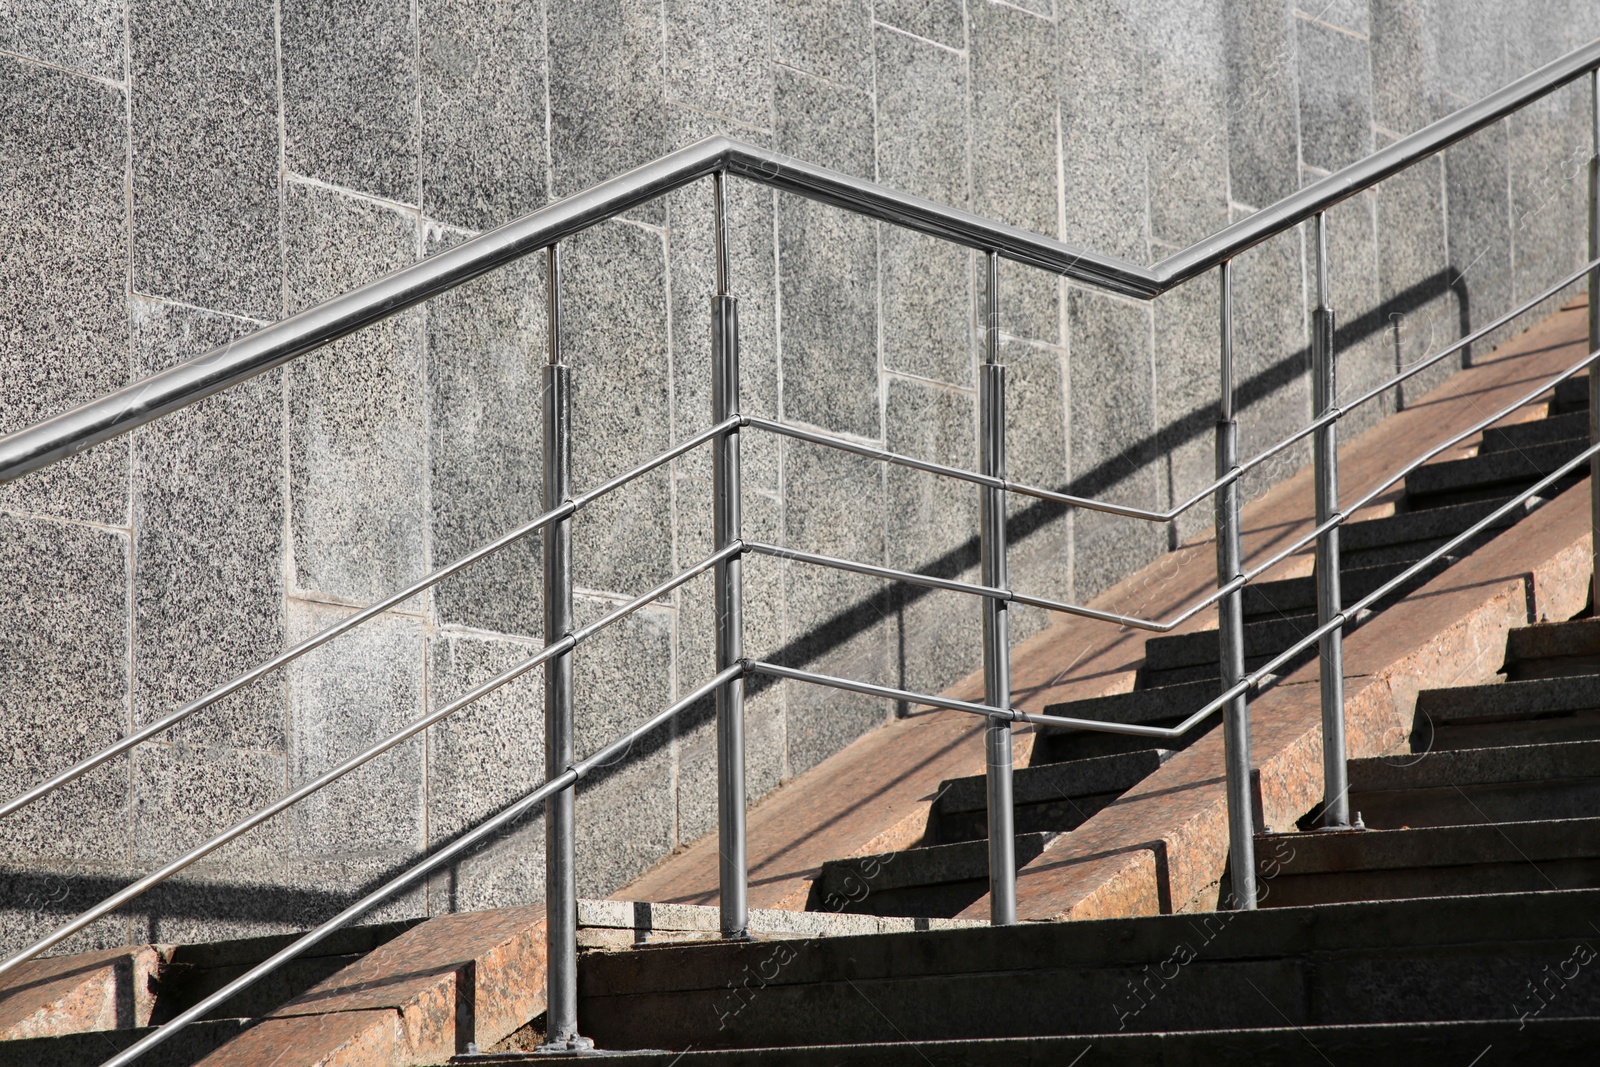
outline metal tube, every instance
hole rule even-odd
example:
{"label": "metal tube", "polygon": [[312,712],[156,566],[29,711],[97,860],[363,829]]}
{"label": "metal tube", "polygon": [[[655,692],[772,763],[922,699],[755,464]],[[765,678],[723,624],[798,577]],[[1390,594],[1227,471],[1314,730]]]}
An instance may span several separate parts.
{"label": "metal tube", "polygon": [[[1241,693],[1223,706],[1232,907],[1237,910],[1253,910],[1256,906],[1253,810],[1251,787],[1252,762],[1248,698]],[[1220,490],[1215,500],[1218,589],[1230,589],[1217,601],[1220,673],[1223,687],[1232,687],[1245,676],[1243,618],[1241,514],[1237,481]],[[1219,266],[1220,393],[1215,449],[1215,468],[1218,478],[1237,468],[1238,427],[1234,411],[1232,292],[1231,262],[1226,261]]]}
{"label": "metal tube", "polygon": [[[575,839],[575,787],[555,791],[545,806],[546,869],[545,876],[547,1003],[546,1049],[558,1050],[592,1047],[592,1043],[579,1035],[577,1021],[577,901]],[[560,245],[547,249],[547,328],[548,362],[543,371],[543,494],[546,508],[557,507],[569,498],[571,481],[570,368],[565,364],[562,337],[562,269]],[[573,655],[570,650],[550,658],[545,664],[544,725],[546,780],[555,781],[570,768],[575,758],[574,728]],[[569,634],[573,625],[571,517],[550,524],[544,530],[544,624],[546,645],[553,645]]]}
{"label": "metal tube", "polygon": [[[1013,726],[1009,717],[991,716],[985,732],[990,913],[992,926],[1016,924],[1016,871],[1013,784]],[[982,473],[1003,483],[1006,476],[1005,441],[1006,420],[1004,367],[999,360],[999,255],[991,251],[986,255],[984,332],[985,362],[979,377],[980,461]],[[993,708],[1010,709],[1010,658],[1008,605],[1005,599],[985,598],[982,605],[982,630],[985,702]],[[995,589],[1007,586],[1007,504],[1005,490],[986,485],[980,488],[980,568],[983,584]]]}
{"label": "metal tube", "polygon": [[[721,932],[724,938],[748,938],[744,714],[742,678],[735,678],[718,687],[716,699],[718,770],[719,898]],[[713,175],[716,291],[712,298],[712,417],[719,423],[740,414],[740,385],[737,299],[728,294],[728,252],[723,177]],[[740,436],[737,426],[724,432],[713,445],[713,538],[718,551],[740,544],[742,531]],[[737,553],[726,556],[713,573],[716,669],[721,672],[743,661],[742,590],[741,559]]]}
{"label": "metal tube", "polygon": [[[1588,170],[1588,250],[1591,261],[1600,258],[1600,73],[1590,71],[1591,153]],[[1600,454],[1591,460],[1589,475],[1591,522],[1591,613],[1600,617]],[[1600,348],[1600,266],[1590,270],[1588,281],[1588,345],[1591,352]],[[1589,375],[1589,426],[1591,443],[1600,442],[1600,374],[1591,368]]]}
{"label": "metal tube", "polygon": [[466,696],[418,719],[200,845],[100,902],[31,946],[0,963],[0,976],[53,946],[247,832],[395,746],[584,641],[705,572],[740,549],[735,545],[719,551],[588,625],[578,629],[555,645],[548,646],[469,692]]}
{"label": "metal tube", "polygon": [[[1322,824],[1325,828],[1347,828],[1349,824],[1346,759],[1342,646],[1343,626],[1331,628],[1319,642],[1324,788]],[[1337,404],[1334,312],[1330,304],[1327,224],[1325,214],[1317,213],[1314,226],[1317,296],[1312,328],[1312,383],[1314,411],[1319,416]],[[1341,617],[1341,571],[1338,523],[1332,523],[1317,538],[1316,562],[1319,625]],[[1323,525],[1338,511],[1337,424],[1329,423],[1313,437],[1316,521]]]}
{"label": "metal tube", "polygon": [[626,754],[631,746],[701,699],[726,678],[719,676],[588,758],[543,784],[334,916],[223,987],[159,1027],[145,1037],[103,1063],[100,1067],[123,1067],[254,984],[414,882],[457,858],[506,826],[518,820],[553,793],[570,787],[595,767],[605,765]]}

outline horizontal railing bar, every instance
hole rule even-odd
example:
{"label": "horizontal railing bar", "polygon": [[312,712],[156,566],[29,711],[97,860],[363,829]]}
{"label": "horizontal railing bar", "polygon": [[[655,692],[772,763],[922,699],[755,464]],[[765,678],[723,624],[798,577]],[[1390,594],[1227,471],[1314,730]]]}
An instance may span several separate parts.
{"label": "horizontal railing bar", "polygon": [[734,544],[721,549],[699,563],[594,622],[550,644],[446,707],[420,718],[221,833],[100,902],[33,945],[0,963],[0,976],[56,944],[278,814],[421,731],[500,688],[553,657],[576,648],[578,644],[737,553],[741,546]]}
{"label": "horizontal railing bar", "polygon": [[790,561],[800,562],[928,587],[1035,606],[1048,610],[1141,629],[1166,632],[1179,623],[1161,623],[1020,593],[1010,590],[947,579],[754,541],[745,540],[744,546],[746,550]]}
{"label": "horizontal railing bar", "polygon": [[243,381],[703,177],[722,171],[978,250],[987,251],[1114,292],[1149,300],[1485,127],[1593,69],[1600,60],[1600,41],[1576,50],[1164,260],[1152,268],[1076,246],[723,137],[713,137],[667,155],[214,350],[51,419],[0,438],[0,483],[7,482]]}
{"label": "horizontal railing bar", "polygon": [[353,904],[116,1055],[100,1067],[123,1067],[278,969],[411,884],[444,865],[523,816],[548,797],[577,783],[595,768],[605,766],[625,753],[631,746],[712,693],[719,686],[743,674],[743,664],[736,664],[595,754],[579,762],[537,788]]}
{"label": "horizontal railing bar", "polygon": [[1276,671],[1316,643],[1323,636],[1347,624],[1361,612],[1402,586],[1455,549],[1560,480],[1600,451],[1600,444],[1594,444],[1528,489],[1516,495],[1483,519],[1417,561],[1401,573],[1368,594],[1298,641],[1261,668],[1226,691],[1196,714],[1214,712],[1236,697],[1277,681]]}
{"label": "horizontal railing bar", "polygon": [[404,589],[337,622],[164,717],[123,738],[0,806],[1,820],[118,755],[163,732],[213,704],[466,568],[553,522],[570,516],[590,503],[739,424],[737,418],[730,418],[689,438],[665,452],[576,497],[420,579]]}
{"label": "horizontal railing bar", "polygon": [[783,666],[765,661],[752,661],[747,665],[750,672],[778,678],[800,681],[918,705],[935,707],[1008,720],[1123,735],[1171,739],[1179,737],[1209,713],[1196,713],[1178,727],[1166,728],[1046,715],[912,691]]}

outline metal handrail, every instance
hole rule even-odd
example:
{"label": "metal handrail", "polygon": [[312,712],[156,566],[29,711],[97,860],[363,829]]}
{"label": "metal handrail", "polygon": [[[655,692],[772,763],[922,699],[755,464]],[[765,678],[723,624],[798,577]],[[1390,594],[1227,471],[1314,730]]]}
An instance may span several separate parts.
{"label": "metal handrail", "polygon": [[333,624],[266,661],[216,687],[203,696],[119,740],[1,805],[0,818],[5,818],[105,762],[180,723],[196,713],[470,566],[552,523],[568,518],[594,501],[725,432],[737,423],[731,418],[706,429],[657,456],[573,498],[420,579],[401,590]]}
{"label": "metal handrail", "polygon": [[566,635],[442,708],[417,719],[273,803],[261,809],[174,860],[116,892],[29,947],[0,962],[0,976],[55,945],[235,839],[397,745],[559,655],[570,652],[580,644],[738,552],[741,546],[734,544],[723,549],[595,621]]}
{"label": "metal handrail", "polygon": [[1600,66],[1599,40],[1570,53],[1150,267],[1109,256],[724,137],[706,139],[230,343],[42,423],[0,438],[0,483],[7,482],[220,391],[701,178],[724,172],[1064,276],[1112,292],[1149,300],[1407,168]]}

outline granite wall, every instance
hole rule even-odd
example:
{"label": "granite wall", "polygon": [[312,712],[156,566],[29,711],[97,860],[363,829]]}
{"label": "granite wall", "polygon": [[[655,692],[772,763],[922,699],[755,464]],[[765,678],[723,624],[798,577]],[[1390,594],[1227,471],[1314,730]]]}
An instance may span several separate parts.
{"label": "granite wall", "polygon": [[[572,0],[339,4],[301,0],[2,0],[0,11],[0,431],[22,427],[715,132],[1140,261],[1153,262],[1600,33],[1600,6],[1578,0],[1509,5],[1471,0],[1063,0]],[[537,257],[0,491],[0,791],[9,795],[537,512],[545,269]],[[0,826],[0,940],[8,948],[534,651],[541,642],[539,554],[518,546],[237,695]],[[730,188],[734,291],[742,298],[746,408],[947,463],[974,463],[977,263],[966,251],[737,182]],[[1332,213],[1344,391],[1364,387],[1400,359],[1414,359],[1578,263],[1586,88],[1577,85]],[[540,679],[532,675],[393,751],[72,944],[203,938],[304,926],[541,779]],[[1216,339],[1213,281],[1206,277],[1150,304],[1100,295],[1041,272],[1006,266],[1001,324],[1011,385],[1014,477],[1159,507],[1209,481]],[[572,240],[565,289],[582,488],[708,425],[709,189],[701,185]],[[973,573],[975,493],[920,474],[748,434],[745,511],[751,536],[951,576]],[[978,609],[950,594],[911,596],[873,580],[753,559],[747,565],[751,653],[913,688],[943,686],[977,664]],[[579,801],[583,893],[603,894],[714,826],[713,736],[703,714],[604,774]],[[709,551],[709,463],[696,453],[576,519],[580,620],[592,619]],[[589,751],[710,675],[709,584],[700,578],[579,652],[580,747]],[[1264,244],[1238,261],[1238,343],[1247,451],[1306,418],[1307,257],[1303,232]],[[1013,584],[1047,595],[1085,600],[1209,522],[1202,509],[1167,529],[1018,503]],[[749,700],[750,792],[756,798],[902,709],[796,686],[772,685]],[[387,910],[393,914],[526,902],[542,894],[542,828],[536,819]],[[1255,493],[1306,459],[1295,452],[1250,483]],[[1018,640],[1046,621],[1020,611]]]}

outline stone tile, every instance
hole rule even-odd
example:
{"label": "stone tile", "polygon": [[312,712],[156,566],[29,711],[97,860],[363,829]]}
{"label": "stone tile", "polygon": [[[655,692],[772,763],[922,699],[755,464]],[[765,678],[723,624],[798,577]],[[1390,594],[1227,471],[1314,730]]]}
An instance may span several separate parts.
{"label": "stone tile", "polygon": [[[545,256],[534,254],[433,299],[426,306],[429,495],[432,565],[438,568],[516,529],[543,512],[542,370],[547,361]],[[536,532],[436,586],[432,594],[437,621],[542,638],[542,533]],[[427,251],[432,254],[457,240],[435,230],[429,234]]]}
{"label": "stone tile", "polygon": [[[666,450],[670,444],[669,371],[667,356],[667,301],[664,245],[659,233],[621,222],[591,229],[568,243],[564,259],[563,345],[571,370],[573,437],[572,478],[575,489],[582,492]],[[636,595],[671,575],[670,475],[660,467],[581,511],[573,520],[574,582],[586,589]]]}
{"label": "stone tile", "polygon": [[[611,625],[580,645],[574,653],[575,748],[580,760],[605,747],[672,703],[672,639],[676,613],[651,605]],[[587,625],[621,607],[621,603],[586,596],[575,598],[575,615],[579,625]],[[623,762],[663,747],[671,734],[664,730],[641,741]]]}
{"label": "stone tile", "polygon": [[[886,186],[946,204],[961,205],[967,201],[966,72],[962,56],[882,28],[877,31],[877,177]],[[962,385],[971,385],[971,254],[967,249],[889,225],[880,226],[880,283],[882,287],[882,355],[886,366]]]}
{"label": "stone tile", "polygon": [[[122,737],[128,725],[128,540],[125,534],[84,526],[0,515],[0,649],[0,720],[10,741],[0,759],[0,793],[10,798]],[[0,850],[7,856],[113,860],[127,856],[128,770],[124,759],[108,763],[0,822]]]}
{"label": "stone tile", "polygon": [[405,0],[350,7],[321,4],[310,0],[288,0],[281,5],[281,32],[285,164],[290,171],[389,199],[417,205],[420,201],[418,158],[421,135],[417,103],[419,77],[417,7]]}
{"label": "stone tile", "polygon": [[[789,636],[784,661],[818,672],[887,683],[894,597],[889,583],[834,570],[791,564],[784,570]],[[876,563],[885,557],[885,510],[880,465],[845,453],[798,446],[785,451],[785,475],[788,492],[784,512],[786,545],[833,556]],[[798,775],[867,730],[883,723],[893,711],[884,701],[800,683],[786,686],[787,732],[790,772]]]}
{"label": "stone tile", "polygon": [[[709,709],[701,721],[681,733],[678,740],[677,806],[677,836],[679,844],[687,844],[717,831],[717,759],[714,711]],[[775,686],[747,695],[744,706],[746,799],[751,805],[781,782],[785,748],[782,687]]]}
{"label": "stone tile", "polygon": [[141,899],[139,912],[131,918],[132,940],[143,942],[190,944],[302,931],[337,913],[352,898],[312,882],[295,882],[276,864],[268,866],[238,862],[212,865],[209,860],[154,889]]}
{"label": "stone tile", "polygon": [[1330,171],[1337,170],[1372,153],[1371,124],[1373,120],[1371,74],[1367,42],[1303,18],[1295,21],[1299,65],[1299,109],[1301,162]]}
{"label": "stone tile", "polygon": [[[214,746],[150,742],[133,754],[133,802],[131,850],[134,860],[152,868],[173,859],[282,798],[287,792],[284,754]],[[240,863],[271,864],[284,854],[285,820],[275,817],[209,856],[206,863],[232,872]]]}
{"label": "stone tile", "polygon": [[1294,54],[1290,9],[1278,0],[1228,0],[1224,10],[1228,74],[1228,118],[1230,199],[1259,209],[1297,190],[1298,143]]}
{"label": "stone tile", "polygon": [[877,305],[874,225],[864,219],[805,200],[779,204],[779,260],[781,273],[783,418],[866,437],[879,437],[879,387],[876,349]]}
{"label": "stone tile", "polygon": [[[1453,272],[1447,267],[1442,159],[1436,157],[1381,184],[1377,190],[1378,281],[1386,323],[1392,329],[1399,315],[1400,360],[1408,366],[1435,353],[1461,333],[1451,287]],[[1463,365],[1456,354],[1401,386],[1401,400],[1420,397]]]}
{"label": "stone tile", "polygon": [[1064,239],[1097,251],[1143,262],[1148,258],[1146,163],[1146,128],[1137,116],[1142,115],[1145,68],[1139,58],[1138,29],[1113,0],[1090,0],[1086,3],[1069,5],[1062,13],[1061,41],[1072,42],[1073,61],[1061,64],[1060,95],[1065,212]]}
{"label": "stone tile", "polygon": [[873,69],[871,13],[867,0],[787,0],[774,6],[772,12],[772,53],[774,61],[867,92],[871,87]]}
{"label": "stone tile", "polygon": [[[1011,341],[1002,344],[1001,361],[1006,367],[1007,451],[1007,473],[1011,480],[1046,489],[1062,489],[1067,481],[1068,467],[1066,399],[1066,370],[1061,350]],[[1011,508],[1013,516],[1034,502],[1012,495]]]}
{"label": "stone tile", "polygon": [[[420,620],[387,615],[365,623],[332,644],[300,658],[289,669],[290,713],[289,784],[296,789],[418,718],[424,701],[424,646]],[[410,854],[424,843],[423,787],[424,739],[416,735],[301,801],[285,814],[286,858],[293,862],[385,862],[380,857]],[[300,601],[289,602],[290,639],[298,640],[330,625],[348,611]]]}
{"label": "stone tile", "polygon": [[1302,9],[1319,21],[1357,34],[1366,35],[1372,32],[1373,13],[1369,11],[1369,0],[1321,0]]}
{"label": "stone tile", "polygon": [[[1145,308],[1074,289],[1069,292],[1068,309],[1072,347],[1068,364],[1069,422],[1074,491],[1096,498],[1150,508],[1163,504],[1161,463],[1135,446],[1152,435],[1155,419],[1149,313]],[[1086,600],[1149,561],[1166,547],[1166,531],[1154,523],[1079,509],[1074,516],[1074,575],[1077,596]]]}
{"label": "stone tile", "polygon": [[[979,486],[896,465],[885,465],[887,533],[885,543],[888,567],[920,571],[931,566],[939,577],[952,575],[950,555],[977,535]],[[886,409],[887,449],[907,455],[968,470],[977,470],[977,407],[973,394],[891,377],[887,383]]]}
{"label": "stone tile", "polygon": [[[284,648],[283,565],[284,491],[282,376],[275,371],[252,379],[134,432],[134,572],[135,722],[150,723],[276,655]],[[132,301],[136,370],[142,376],[194,357],[253,331],[255,323],[135,297]],[[162,737],[194,744],[220,744],[282,752],[285,741],[284,677],[281,670],[201,711]]]}
{"label": "stone tile", "polygon": [[120,82],[124,76],[126,0],[77,0],[71,4],[49,0],[12,0],[5,20],[0,25],[0,49],[85,73]]}
{"label": "stone tile", "polygon": [[[290,365],[286,372],[290,433],[291,524],[296,588],[372,602],[402,587],[426,571],[423,542],[424,426],[420,312],[413,310],[386,320]],[[287,187],[286,292],[292,311],[304,308],[415,261],[418,240],[416,216],[318,187],[291,182]]]}
{"label": "stone tile", "polygon": [[[428,731],[428,832],[431,846],[445,845],[525,795],[545,779],[544,748],[543,667],[539,667],[440,722]],[[429,909],[433,913],[541,902],[544,896],[544,827],[541,807],[429,881]],[[428,638],[428,688],[431,708],[439,709],[537,652],[537,646],[472,635],[441,633]]]}
{"label": "stone tile", "polygon": [[[1234,258],[1234,341],[1237,409],[1240,423],[1239,455],[1248,459],[1306,424],[1311,414],[1308,371],[1310,364],[1303,240],[1301,227],[1273,238]],[[1249,500],[1311,461],[1308,445],[1293,445],[1260,467],[1242,482],[1242,499]]]}
{"label": "stone tile", "polygon": [[[1215,478],[1215,427],[1219,412],[1220,374],[1219,284],[1214,271],[1171,290],[1151,303],[1154,325],[1156,373],[1155,404],[1157,426],[1156,451],[1165,456],[1169,498],[1175,506],[1212,483]],[[1214,503],[1208,497],[1174,520],[1175,538],[1180,544],[1214,524]]]}
{"label": "stone tile", "polygon": [[779,67],[774,82],[775,149],[811,163],[870,180],[876,176],[872,103],[866,94],[799,72]]}
{"label": "stone tile", "polygon": [[[665,129],[662,11],[658,3],[641,0],[556,0],[546,6],[548,53],[550,59],[549,94],[552,172],[551,192],[554,197],[568,196],[658,157],[663,153]],[[659,222],[663,218],[659,205],[647,204],[631,213],[633,217]]]}
{"label": "stone tile", "polygon": [[667,98],[747,122],[752,115],[765,115],[770,104],[772,85],[770,54],[773,3],[768,0],[665,0],[663,7],[665,26],[665,89]]}
{"label": "stone tile", "polygon": [[[1380,304],[1374,219],[1375,197],[1366,193],[1339,204],[1328,212],[1330,283],[1336,328],[1336,387],[1339,398],[1351,401],[1394,374],[1393,328]],[[1350,438],[1377,422],[1390,408],[1374,401],[1348,413],[1339,426],[1341,438]],[[1307,260],[1307,278],[1314,278],[1314,262]]]}
{"label": "stone tile", "polygon": [[[1467,321],[1474,330],[1512,307],[1511,226],[1508,181],[1508,127],[1503,122],[1453,146],[1444,153],[1449,264],[1458,277],[1458,299],[1464,297],[1468,305]],[[1489,352],[1503,337],[1492,336],[1473,346],[1475,352]]]}
{"label": "stone tile", "polygon": [[886,369],[898,370],[965,388],[974,387],[973,256],[967,249],[920,234],[884,225],[879,232],[881,254],[879,273],[882,296],[881,356]]}
{"label": "stone tile", "polygon": [[962,205],[967,196],[967,155],[965,145],[965,103],[968,93],[966,65],[960,55],[880,27],[873,35],[878,73],[876,96],[876,172],[879,181],[897,190],[947,204]]}
{"label": "stone tile", "polygon": [[874,0],[873,15],[877,21],[956,49],[966,46],[962,0]]}
{"label": "stone tile", "polygon": [[543,205],[549,197],[549,164],[545,102],[548,71],[543,5],[530,0],[511,3],[423,6],[419,18],[422,99],[421,176],[423,209],[427,216],[475,229],[494,228]]}
{"label": "stone tile", "polygon": [[[27,948],[131,881],[136,874],[126,869],[44,861],[34,857],[26,869],[6,865],[0,868],[0,951],[8,955]],[[132,943],[127,915],[114,912],[60,943],[54,951],[60,955],[120,947]]]}
{"label": "stone tile", "polygon": [[578,786],[575,848],[578,892],[581,897],[603,897],[623,886],[671,852],[673,847],[676,807],[670,764],[670,749],[662,748],[604,772],[597,772]]}
{"label": "stone tile", "polygon": [[250,0],[218,11],[179,5],[134,5],[129,20],[133,101],[132,188],[132,283],[135,291],[234,313],[274,320],[281,312],[279,189],[279,99],[274,7],[268,0]]}
{"label": "stone tile", "polygon": [[1426,0],[1388,0],[1372,9],[1369,49],[1372,85],[1373,121],[1391,131],[1404,135],[1422,127],[1431,120],[1427,66],[1431,42],[1426,14]]}
{"label": "stone tile", "polygon": [[1434,63],[1436,102],[1445,111],[1453,110],[1498,89],[1508,81],[1502,10],[1493,5],[1467,3],[1432,7],[1428,14],[1433,37],[1432,52]]}
{"label": "stone tile", "polygon": [[[0,205],[11,237],[0,250],[0,432],[11,433],[112,391],[129,381],[125,285],[126,198],[125,171],[127,136],[124,94],[110,87],[7,58],[0,65],[0,81],[9,134],[0,145]],[[127,523],[128,451],[126,441],[112,441],[0,489],[0,508],[119,525]],[[19,29],[28,24],[18,16],[11,24]]]}
{"label": "stone tile", "polygon": [[[877,357],[876,226],[865,218],[787,195],[778,200],[777,217],[782,350],[782,417],[868,437],[878,437],[879,392]],[[780,68],[776,82],[777,150],[869,179],[874,173],[872,114],[866,96]]]}
{"label": "stone tile", "polygon": [[1587,259],[1585,234],[1587,171],[1593,136],[1581,118],[1587,111],[1587,86],[1577,83],[1541,101],[1508,120],[1512,245],[1514,265],[1514,298],[1520,304],[1580,266]]}
{"label": "stone tile", "polygon": [[1146,29],[1146,40],[1160,45],[1142,49],[1148,68],[1144,87],[1145,115],[1149,124],[1146,149],[1150,203],[1150,235],[1184,247],[1227,225],[1227,74],[1223,0],[1206,0],[1179,5],[1143,0],[1135,9]]}
{"label": "stone tile", "polygon": [[[349,855],[303,858],[292,857],[285,861],[283,880],[289,886],[316,886],[317,894],[297,900],[291,897],[285,903],[292,906],[299,903],[302,916],[298,921],[300,928],[307,926],[306,918],[331,917],[343,905],[381,886],[423,858],[419,848],[405,848],[374,855]],[[369,924],[425,917],[427,913],[427,889],[420,881],[366,913],[361,922]]]}
{"label": "stone tile", "polygon": [[[785,644],[784,588],[786,568],[802,566],[752,552],[743,557],[741,570],[744,599],[744,639],[747,657],[770,658]],[[713,575],[709,572],[687,582],[678,592],[676,629],[676,680],[680,694],[687,693],[710,679],[715,672],[714,622],[715,618]],[[780,503],[766,494],[746,494],[743,516],[744,539],[782,545],[784,538]],[[686,567],[702,560],[712,550],[709,529],[697,530],[680,545],[680,566]],[[679,484],[680,510],[685,496],[691,493],[696,503],[710,500],[708,483]],[[709,507],[702,507],[698,514],[706,515]]]}
{"label": "stone tile", "polygon": [[1055,234],[1059,229],[1057,161],[1060,151],[1057,139],[1059,45],[1055,27],[1016,9],[994,4],[970,5],[971,61],[973,208],[977,213],[1045,234]]}

